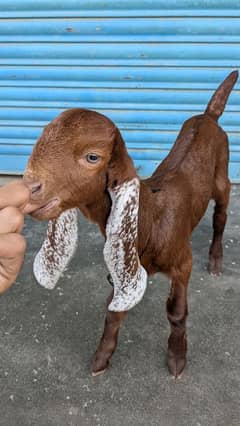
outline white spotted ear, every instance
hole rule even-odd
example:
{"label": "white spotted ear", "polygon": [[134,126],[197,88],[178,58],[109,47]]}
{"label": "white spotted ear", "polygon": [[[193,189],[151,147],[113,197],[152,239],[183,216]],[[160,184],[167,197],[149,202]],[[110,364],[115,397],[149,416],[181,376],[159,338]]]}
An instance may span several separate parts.
{"label": "white spotted ear", "polygon": [[49,221],[47,231],[46,237],[39,252],[37,254],[34,260],[33,271],[36,279],[39,284],[48,289],[53,289],[56,285],[60,277],[74,254],[77,247],[78,235],[77,212],[76,208],[64,212],[56,219]]}
{"label": "white spotted ear", "polygon": [[146,289],[147,283],[147,274],[140,262],[138,254],[137,240],[138,234],[138,217],[139,201],[140,183],[138,177],[134,178],[119,185],[114,188],[108,189],[112,200],[112,208],[107,222],[106,231],[106,242],[104,248],[104,258],[112,278],[114,287],[114,293],[113,298],[107,310],[118,312],[125,311],[130,309],[138,303],[142,298]]}

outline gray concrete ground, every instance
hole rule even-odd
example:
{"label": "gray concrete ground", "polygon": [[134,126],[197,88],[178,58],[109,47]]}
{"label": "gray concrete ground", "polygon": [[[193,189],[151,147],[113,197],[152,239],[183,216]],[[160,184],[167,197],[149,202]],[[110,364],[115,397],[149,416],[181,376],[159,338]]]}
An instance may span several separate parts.
{"label": "gray concrete ground", "polygon": [[88,371],[89,361],[96,347],[102,331],[105,299],[110,291],[102,255],[103,239],[95,226],[80,218],[79,250],[55,291],[48,291],[35,284],[32,272],[32,261],[42,241],[46,224],[27,219],[24,231],[29,243],[24,266],[15,286],[0,299],[0,426],[118,426],[122,425],[141,426],[235,426],[240,425],[240,214],[240,187],[233,187],[228,222],[224,239],[224,275],[216,280],[209,276],[206,270],[207,256],[211,231],[212,208],[209,209],[193,236],[194,265],[189,292],[189,304],[188,337],[189,341],[188,364],[182,379],[176,382],[169,377],[166,365],[167,338],[169,329],[165,313],[165,302],[169,288],[168,280],[159,274],[151,279],[144,300],[132,311],[122,327],[118,349],[107,372],[101,376],[92,379]]}
{"label": "gray concrete ground", "polygon": [[0,186],[4,185],[10,182],[14,179],[18,179],[22,178],[22,175],[0,175]]}

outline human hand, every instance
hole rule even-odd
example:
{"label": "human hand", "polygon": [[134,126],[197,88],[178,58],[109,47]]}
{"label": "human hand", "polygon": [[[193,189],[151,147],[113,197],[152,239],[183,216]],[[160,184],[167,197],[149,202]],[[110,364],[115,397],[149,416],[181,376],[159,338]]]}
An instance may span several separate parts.
{"label": "human hand", "polygon": [[24,238],[20,233],[23,227],[24,221],[24,208],[29,200],[30,192],[22,180],[15,180],[0,188],[0,294],[7,290],[14,282],[21,268],[26,248],[26,243]]}

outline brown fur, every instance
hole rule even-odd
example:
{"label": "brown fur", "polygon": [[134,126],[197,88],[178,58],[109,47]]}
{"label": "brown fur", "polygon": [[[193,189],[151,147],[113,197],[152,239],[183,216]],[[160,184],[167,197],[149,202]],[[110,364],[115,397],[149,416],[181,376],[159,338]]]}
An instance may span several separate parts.
{"label": "brown fur", "polygon": [[[167,313],[171,328],[168,346],[168,366],[171,373],[177,378],[185,367],[187,346],[186,342],[187,288],[192,266],[192,257],[189,239],[192,231],[205,213],[210,199],[214,199],[216,203],[213,224],[214,233],[209,256],[209,271],[214,274],[221,274],[222,252],[222,235],[224,230],[230,187],[228,176],[228,140],[226,134],[216,122],[222,112],[231,90],[237,78],[237,72],[233,72],[225,81],[214,95],[204,114],[191,118],[184,123],[176,142],[168,156],[159,166],[150,178],[141,181],[138,234],[138,250],[141,263],[149,274],[160,272],[167,274],[172,280],[171,290],[167,303]],[[48,219],[56,217],[63,211],[69,208],[78,207],[87,218],[99,224],[101,231],[105,235],[105,229],[111,206],[111,201],[107,190],[137,175],[119,131],[111,121],[102,115],[95,112],[79,109],[72,109],[63,113],[47,126],[34,149],[25,176],[25,180],[33,190],[32,198],[33,210],[55,198],[59,200],[59,205],[50,211],[35,210],[32,215],[38,219]],[[116,347],[120,323],[127,313],[116,313],[107,311],[104,333],[93,360],[91,368],[93,374],[104,371]],[[88,152],[100,154],[101,160],[95,164],[89,164],[85,157]]]}

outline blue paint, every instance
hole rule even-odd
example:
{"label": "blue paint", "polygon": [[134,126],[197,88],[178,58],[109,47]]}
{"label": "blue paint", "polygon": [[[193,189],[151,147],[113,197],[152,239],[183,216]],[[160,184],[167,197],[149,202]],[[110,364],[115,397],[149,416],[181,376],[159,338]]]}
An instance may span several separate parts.
{"label": "blue paint", "polygon": [[34,65],[64,65],[73,66],[77,65],[98,66],[122,65],[127,66],[188,66],[209,66],[213,67],[217,66],[240,67],[239,45],[234,43],[223,43],[219,44],[215,43],[198,43],[197,46],[193,43],[130,43],[106,43],[101,46],[97,43],[55,43],[54,46],[50,43],[19,43],[0,43],[0,64],[5,65]]}
{"label": "blue paint", "polygon": [[130,17],[163,16],[232,16],[240,16],[240,0],[208,0],[203,2],[203,0],[140,0],[123,0],[119,1],[113,0],[83,0],[69,0],[65,1],[61,0],[43,0],[39,1],[27,0],[12,0],[8,2],[1,0],[0,5],[1,16],[4,17],[60,17],[84,16],[91,17],[104,17],[108,16],[113,17],[121,17],[126,16]]}
{"label": "blue paint", "polygon": [[[212,90],[187,90],[179,89],[178,91],[171,89],[147,89],[143,90],[135,89],[127,89],[87,88],[43,88],[29,87],[27,91],[25,87],[2,87],[0,91],[0,107],[8,106],[48,108],[69,108],[82,106],[92,109],[104,109],[151,110],[161,111],[168,110],[174,111],[179,110],[203,112],[208,102],[212,95]],[[235,91],[231,97],[231,103],[228,107],[227,111],[235,112],[240,110],[240,91]]]}
{"label": "blue paint", "polygon": [[109,43],[118,42],[153,42],[188,42],[214,42],[216,43],[240,41],[239,26],[239,20],[230,18],[217,18],[213,19],[208,17],[204,19],[204,26],[200,17],[191,18],[187,17],[170,18],[162,17],[140,18],[135,20],[129,18],[103,18],[95,19],[87,18],[49,19],[44,21],[39,19],[23,20],[5,20],[1,22],[0,31],[0,42],[41,42],[55,42],[59,43],[78,42],[105,42]]}
{"label": "blue paint", "polygon": [[[126,66],[118,67],[97,67],[77,66],[73,67],[61,66],[49,66],[45,67],[33,66],[19,66],[17,67],[13,65],[0,68],[0,86],[5,87],[41,87],[80,88],[90,88],[94,90],[99,87],[106,88],[125,88],[148,89],[146,88],[161,89],[214,90],[219,83],[231,71],[231,67],[214,68],[214,73],[212,68],[196,68],[180,67],[176,68],[154,67],[130,67]],[[237,87],[240,87],[238,82]]]}
{"label": "blue paint", "polygon": [[[184,121],[193,115],[193,111],[189,110],[177,111],[159,110],[142,110],[138,111],[129,109],[106,109],[103,104],[101,108],[97,108],[98,111],[106,115],[116,123],[121,129],[141,131],[147,130],[158,131],[179,131]],[[28,127],[33,126],[42,127],[52,120],[66,108],[29,108],[6,108],[0,108],[0,124],[4,126],[24,126]],[[239,130],[239,112],[226,111],[219,122],[229,131],[238,132]],[[200,113],[203,111],[194,111],[194,113]]]}
{"label": "blue paint", "polygon": [[[120,0],[67,0],[12,0],[8,2],[0,0],[0,171],[5,173],[22,172],[35,142],[41,133],[44,126],[66,108],[83,107],[96,110],[110,117],[121,129],[129,151],[142,176],[148,176],[169,151],[184,121],[192,115],[202,113],[213,91],[231,70],[240,67],[240,0],[168,0]],[[240,83],[230,97],[226,111],[220,122],[229,133],[230,147],[230,174],[233,181],[240,181]]]}

